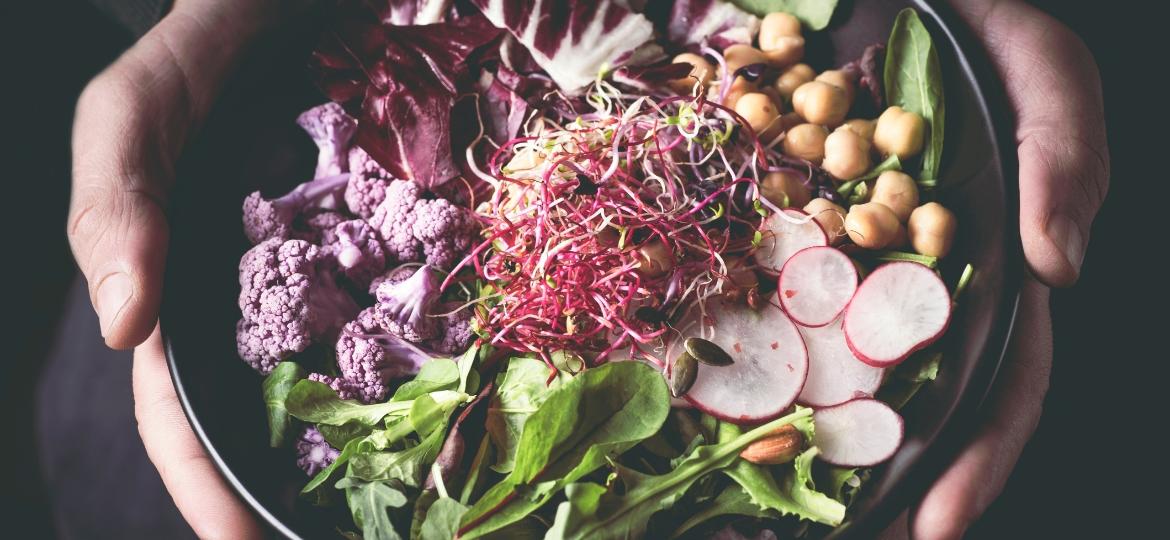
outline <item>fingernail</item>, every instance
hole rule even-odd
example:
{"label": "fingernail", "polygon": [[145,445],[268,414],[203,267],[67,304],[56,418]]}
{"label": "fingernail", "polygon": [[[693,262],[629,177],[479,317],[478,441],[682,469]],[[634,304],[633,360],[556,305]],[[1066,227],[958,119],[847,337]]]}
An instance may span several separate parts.
{"label": "fingernail", "polygon": [[1073,220],[1064,215],[1056,215],[1049,221],[1046,231],[1049,237],[1064,254],[1066,258],[1075,270],[1079,272],[1084,258],[1085,251],[1084,238],[1079,228]]}
{"label": "fingernail", "polygon": [[112,325],[117,319],[132,293],[132,286],[128,274],[117,272],[107,276],[99,283],[96,296],[97,310],[99,316],[101,336],[106,337]]}

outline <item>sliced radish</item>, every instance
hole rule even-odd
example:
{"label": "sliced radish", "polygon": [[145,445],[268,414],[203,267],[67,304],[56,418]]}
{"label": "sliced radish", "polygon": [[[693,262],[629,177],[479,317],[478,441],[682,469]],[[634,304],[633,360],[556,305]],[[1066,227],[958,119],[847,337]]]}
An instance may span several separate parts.
{"label": "sliced radish", "polygon": [[829,325],[817,328],[799,328],[809,356],[809,373],[803,389],[797,399],[800,403],[816,407],[825,407],[839,404],[860,397],[872,397],[881,384],[884,369],[871,366],[857,359],[847,345],[841,322],[838,320]]}
{"label": "sliced radish", "polygon": [[808,327],[824,326],[835,320],[853,296],[858,287],[858,273],[850,258],[835,248],[824,246],[814,246],[802,250],[792,255],[785,264],[779,276],[777,294],[781,306],[795,323]]}
{"label": "sliced radish", "polygon": [[744,305],[712,300],[708,302],[706,312],[713,326],[703,325],[702,335],[726,351],[734,359],[730,366],[712,366],[700,362],[695,383],[684,397],[704,412],[733,423],[755,423],[778,417],[793,403],[804,385],[808,370],[808,360],[805,347],[797,328],[780,309],[767,302],[759,311]]}
{"label": "sliced radish", "polygon": [[902,441],[904,428],[901,416],[882,401],[864,398],[850,401],[831,407],[816,410],[813,415],[814,425],[813,444],[819,448],[821,459],[831,464],[848,467],[866,467],[878,464],[890,458],[898,449]]}
{"label": "sliced radish", "polygon": [[946,287],[935,272],[922,265],[911,262],[894,262],[882,266],[871,273],[860,286],[844,312],[843,327],[849,347],[859,359],[878,368],[897,364],[914,352],[928,345],[940,337],[946,329],[951,313],[951,300]]}
{"label": "sliced radish", "polygon": [[808,247],[829,245],[828,237],[818,223],[807,214],[799,210],[789,208],[780,213],[773,214],[766,218],[761,225],[762,238],[758,249],[755,254],[755,259],[765,270],[774,274],[779,272],[790,257],[797,252]]}

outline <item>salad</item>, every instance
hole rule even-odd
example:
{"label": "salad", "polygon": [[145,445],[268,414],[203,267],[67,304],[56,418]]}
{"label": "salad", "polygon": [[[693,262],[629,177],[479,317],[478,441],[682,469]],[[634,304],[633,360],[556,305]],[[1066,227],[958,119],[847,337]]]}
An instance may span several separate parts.
{"label": "salad", "polygon": [[797,537],[840,525],[870,470],[897,452],[904,431],[898,411],[940,368],[941,354],[931,346],[947,328],[953,304],[972,273],[969,266],[949,288],[937,267],[953,243],[957,218],[934,199],[943,149],[944,99],[937,51],[914,9],[899,13],[887,43],[874,43],[849,63],[817,71],[803,62],[807,35],[828,25],[836,2],[737,0],[518,2],[499,0],[370,0],[341,2],[309,64],[328,101],[296,118],[320,150],[313,178],[281,196],[252,193],[243,203],[244,232],[252,246],[240,260],[238,355],[262,375],[272,443],[306,474],[301,503],[349,509],[336,534],[346,538],[703,538],[734,535]]}

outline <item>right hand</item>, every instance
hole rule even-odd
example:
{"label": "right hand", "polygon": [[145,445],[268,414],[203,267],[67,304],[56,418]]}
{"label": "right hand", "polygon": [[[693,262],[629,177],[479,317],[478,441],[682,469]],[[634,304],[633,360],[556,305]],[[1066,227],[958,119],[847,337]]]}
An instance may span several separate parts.
{"label": "right hand", "polygon": [[172,11],[115,62],[87,85],[78,102],[73,131],[73,185],[67,232],[73,254],[88,283],[91,300],[100,320],[101,333],[107,345],[118,350],[135,347],[134,372],[135,411],[145,448],[183,516],[201,538],[255,538],[262,532],[253,516],[225,482],[194,435],[180,407],[165,364],[161,340],[156,332],[168,238],[165,208],[177,158],[210,109],[240,55],[262,28],[275,21],[281,9],[268,0],[176,0]]}

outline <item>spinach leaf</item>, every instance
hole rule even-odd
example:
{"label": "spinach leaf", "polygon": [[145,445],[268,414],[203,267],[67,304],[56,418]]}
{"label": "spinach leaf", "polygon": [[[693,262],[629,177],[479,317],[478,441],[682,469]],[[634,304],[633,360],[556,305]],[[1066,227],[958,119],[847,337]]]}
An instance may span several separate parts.
{"label": "spinach leaf", "polygon": [[455,390],[460,381],[460,369],[455,362],[449,359],[433,359],[423,364],[419,372],[411,380],[404,383],[396,390],[390,401],[394,402],[409,401],[425,394],[441,390]]}
{"label": "spinach leaf", "polygon": [[340,399],[334,390],[322,383],[309,380],[302,380],[293,387],[286,400],[286,406],[290,414],[303,421],[341,426],[352,420],[364,426],[376,426],[383,418],[392,413],[403,415],[407,414],[411,406],[410,402],[391,402],[368,405],[364,405],[356,401]]}
{"label": "spinach leaf", "polygon": [[838,0],[731,0],[736,6],[761,17],[773,12],[788,12],[797,18],[810,29],[816,31],[825,28],[830,21],[837,5]]}
{"label": "spinach leaf", "polygon": [[525,423],[552,392],[561,386],[568,377],[562,374],[548,383],[550,368],[541,360],[525,357],[516,357],[509,360],[505,371],[498,376],[496,390],[489,404],[485,421],[488,434],[496,449],[496,460],[491,469],[506,474],[512,470],[517,449]]}
{"label": "spinach leaf", "polygon": [[[384,432],[393,433],[388,444],[372,444],[368,451],[355,453],[350,459],[347,475],[369,481],[395,479],[410,487],[420,487],[426,472],[440,451],[446,436],[446,428],[450,415],[456,407],[471,397],[452,391],[439,391],[415,399],[408,420],[401,421]],[[418,444],[401,451],[386,451],[390,444],[404,438],[412,431],[417,432],[422,439]],[[460,396],[453,399],[437,399],[431,396],[444,396],[449,395]],[[363,446],[358,450],[368,450]]]}
{"label": "spinach leaf", "polygon": [[725,442],[697,447],[671,472],[657,476],[644,475],[618,465],[615,469],[624,489],[622,493],[596,484],[571,484],[566,490],[567,501],[559,506],[554,524],[549,533],[549,537],[577,539],[601,537],[622,538],[643,537],[652,514],[667,508],[684,495],[688,488],[702,477],[731,465],[739,459],[739,453],[749,444],[766,436],[780,427],[810,416],[812,409],[801,409],[784,417],[774,420]]}
{"label": "spinach leaf", "polygon": [[525,423],[519,442],[513,469],[506,478],[486,492],[464,517],[460,533],[465,540],[480,537],[518,521],[546,503],[567,484],[584,476],[658,431],[669,412],[669,393],[664,379],[658,371],[641,362],[615,362],[586,370],[553,391]]}
{"label": "spinach leaf", "polygon": [[365,426],[358,422],[348,422],[339,426],[335,426],[327,424],[317,424],[317,429],[323,436],[330,445],[336,448],[343,448],[350,441],[356,438],[360,438],[365,437],[371,434],[373,428],[369,426]]}
{"label": "spinach leaf", "polygon": [[897,106],[922,115],[928,128],[924,150],[920,183],[937,181],[943,148],[945,111],[943,80],[937,51],[926,28],[913,8],[906,8],[899,13],[888,41],[884,73],[884,83],[887,93],[888,105]]}
{"label": "spinach leaf", "polygon": [[697,512],[692,514],[671,534],[671,538],[678,538],[691,529],[712,518],[725,515],[738,515],[763,518],[772,517],[779,517],[776,512],[766,509],[762,509],[745,490],[741,485],[733,483],[720,492],[718,496],[708,504],[702,506]]}
{"label": "spinach leaf", "polygon": [[284,446],[288,440],[292,420],[285,405],[285,401],[289,393],[295,384],[306,377],[305,371],[296,362],[286,361],[278,364],[264,380],[262,384],[263,395],[267,410],[268,421],[270,430],[270,446],[274,448]]}
{"label": "spinach leaf", "polygon": [[390,517],[391,509],[404,507],[408,501],[402,490],[388,482],[364,482],[347,476],[336,483],[336,488],[345,490],[347,502],[355,523],[361,528],[363,540],[401,540],[402,536],[396,531]]}
{"label": "spinach leaf", "polygon": [[432,504],[421,527],[419,536],[420,540],[448,540],[456,536],[461,518],[467,512],[468,508],[452,498],[440,498]]}

